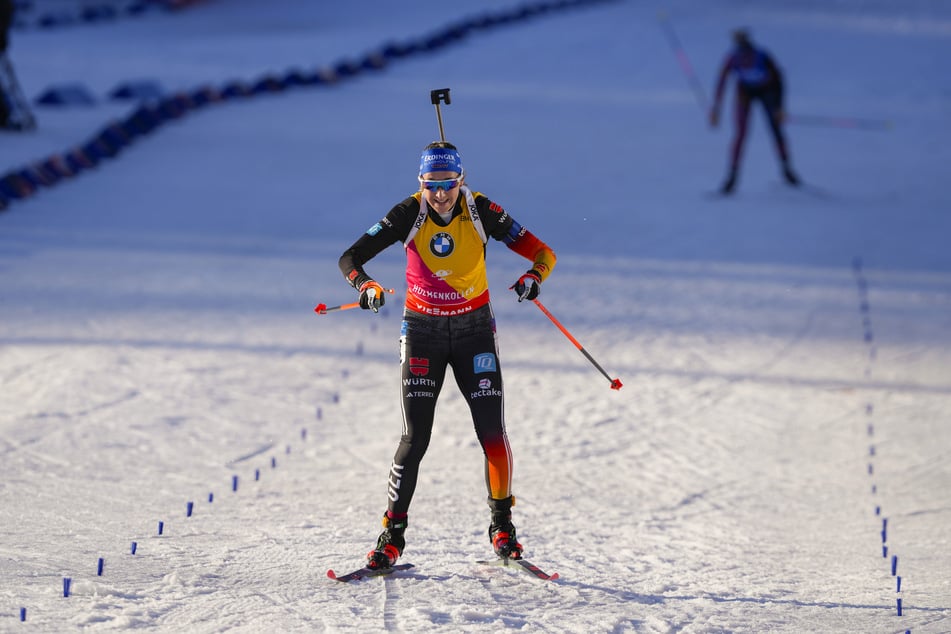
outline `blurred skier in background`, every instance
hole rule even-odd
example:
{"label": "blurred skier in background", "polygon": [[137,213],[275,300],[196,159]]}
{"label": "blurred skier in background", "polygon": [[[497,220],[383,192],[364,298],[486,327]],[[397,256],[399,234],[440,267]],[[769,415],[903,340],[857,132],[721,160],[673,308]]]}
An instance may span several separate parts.
{"label": "blurred skier in background", "polygon": [[746,29],[737,29],[732,34],[734,47],[725,60],[720,71],[709,116],[711,126],[716,127],[719,122],[719,109],[727,81],[731,73],[736,76],[736,89],[734,101],[734,119],[735,131],[731,148],[729,172],[719,191],[724,194],[730,194],[735,187],[746,134],[751,106],[754,101],[759,101],[765,110],[781,164],[784,178],[789,185],[797,186],[801,182],[791,168],[787,145],[782,130],[785,114],[783,107],[784,85],[782,72],[768,52],[752,43],[749,33]]}
{"label": "blurred skier in background", "polygon": [[5,52],[7,47],[9,29],[12,23],[14,8],[13,0],[0,0],[0,53]]}
{"label": "blurred skier in background", "polygon": [[[8,46],[8,36],[10,27],[12,23],[14,10],[13,0],[0,0],[0,58],[4,58],[0,63],[0,73],[5,73],[6,59],[6,53]],[[8,124],[11,110],[9,103],[10,98],[5,89],[6,81],[0,81],[0,128],[6,128]]]}
{"label": "blurred skier in background", "polygon": [[13,21],[15,8],[13,0],[0,0],[0,130],[7,130],[18,131],[34,129],[36,125],[33,115],[26,103],[7,54],[9,39],[9,31]]}
{"label": "blurred skier in background", "polygon": [[511,217],[501,206],[467,187],[461,159],[456,146],[441,140],[422,149],[418,174],[419,190],[396,205],[342,254],[338,265],[348,283],[360,293],[360,307],[377,312],[384,302],[383,288],[362,268],[369,260],[394,243],[402,243],[407,257],[406,274],[407,286],[400,340],[400,352],[403,430],[388,476],[388,505],[383,517],[383,530],[374,549],[367,554],[369,568],[380,569],[392,567],[404,550],[408,511],[416,487],[420,464],[429,444],[433,428],[436,403],[449,367],[470,409],[474,428],[485,457],[485,480],[491,517],[488,536],[499,558],[521,559],[522,548],[517,539],[511,511],[515,501],[511,488],[513,459],[504,423],[504,397],[494,314],[490,303],[485,258],[488,237],[501,242],[533,264],[511,287],[519,301],[535,299],[557,260],[551,249]]}

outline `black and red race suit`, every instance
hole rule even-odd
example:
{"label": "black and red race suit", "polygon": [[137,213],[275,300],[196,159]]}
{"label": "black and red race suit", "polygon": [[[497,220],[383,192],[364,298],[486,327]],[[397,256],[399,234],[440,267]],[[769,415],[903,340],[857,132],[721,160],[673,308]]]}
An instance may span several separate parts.
{"label": "black and red race suit", "polygon": [[407,288],[400,338],[401,392],[403,431],[388,477],[388,514],[392,517],[406,516],[417,484],[420,463],[430,443],[436,404],[448,367],[452,367],[454,379],[469,406],[475,431],[485,456],[485,481],[490,498],[501,499],[511,496],[512,456],[505,428],[503,383],[499,359],[494,316],[490,305],[485,263],[487,238],[498,240],[530,261],[544,281],[556,262],[552,250],[486,196],[463,187],[448,222],[428,206],[418,192],[398,204],[345,251],[338,264],[348,282],[357,289],[370,278],[363,265],[395,242],[402,242],[407,256],[406,276]]}

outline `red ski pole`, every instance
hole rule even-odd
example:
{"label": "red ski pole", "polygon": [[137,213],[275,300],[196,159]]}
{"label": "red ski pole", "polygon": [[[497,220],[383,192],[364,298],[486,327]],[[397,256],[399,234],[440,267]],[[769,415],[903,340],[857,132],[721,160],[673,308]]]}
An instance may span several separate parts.
{"label": "red ski pole", "polygon": [[787,121],[792,124],[825,126],[849,129],[872,130],[888,130],[893,128],[893,123],[889,120],[865,119],[852,117],[811,115],[797,115],[791,114],[787,116]]}
{"label": "red ski pole", "polygon": [[[330,307],[323,303],[318,304],[313,311],[318,314],[325,314],[329,312],[347,310],[359,307],[360,305],[359,301]],[[395,293],[395,289],[383,289],[385,293],[393,294]]]}
{"label": "red ski pole", "polygon": [[325,304],[321,303],[316,306],[314,310],[317,314],[325,314],[329,312],[341,310],[348,310],[354,308],[359,307],[359,301],[351,303],[329,307]]}
{"label": "red ski pole", "polygon": [[610,376],[571,334],[541,303],[538,299],[532,300],[538,307],[552,322],[575,346],[609,381],[611,389],[619,390],[622,386],[621,381],[617,378],[612,379]]}
{"label": "red ski pole", "polygon": [[664,30],[666,36],[676,58],[690,86],[693,91],[701,110],[705,112],[708,110],[708,104],[705,92],[692,66],[684,48],[678,36],[668,15],[664,10],[658,13],[658,19]]}

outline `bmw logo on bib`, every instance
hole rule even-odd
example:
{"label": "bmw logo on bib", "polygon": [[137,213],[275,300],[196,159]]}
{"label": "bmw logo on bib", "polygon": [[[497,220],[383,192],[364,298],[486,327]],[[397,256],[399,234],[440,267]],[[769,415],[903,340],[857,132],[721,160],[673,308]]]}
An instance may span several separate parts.
{"label": "bmw logo on bib", "polygon": [[452,238],[448,233],[441,232],[434,235],[430,242],[430,251],[437,257],[445,257],[450,255],[454,248],[454,244]]}

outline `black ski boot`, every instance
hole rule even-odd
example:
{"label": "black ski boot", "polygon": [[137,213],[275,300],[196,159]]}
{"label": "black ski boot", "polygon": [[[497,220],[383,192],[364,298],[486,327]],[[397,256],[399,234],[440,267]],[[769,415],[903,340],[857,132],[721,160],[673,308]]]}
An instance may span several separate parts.
{"label": "black ski boot", "polygon": [[724,195],[728,195],[732,193],[734,189],[736,184],[737,174],[736,170],[732,170],[729,174],[727,178],[721,186],[720,193]]}
{"label": "black ski boot", "polygon": [[376,547],[367,554],[367,567],[373,569],[382,569],[392,567],[405,548],[404,532],[408,524],[406,516],[398,520],[391,518],[385,513],[383,517],[384,531],[379,535]]}
{"label": "black ski boot", "polygon": [[511,520],[511,508],[515,503],[514,495],[503,499],[488,498],[488,503],[491,510],[491,522],[488,533],[495,552],[500,558],[509,559],[521,559],[523,547],[517,542],[516,530]]}

